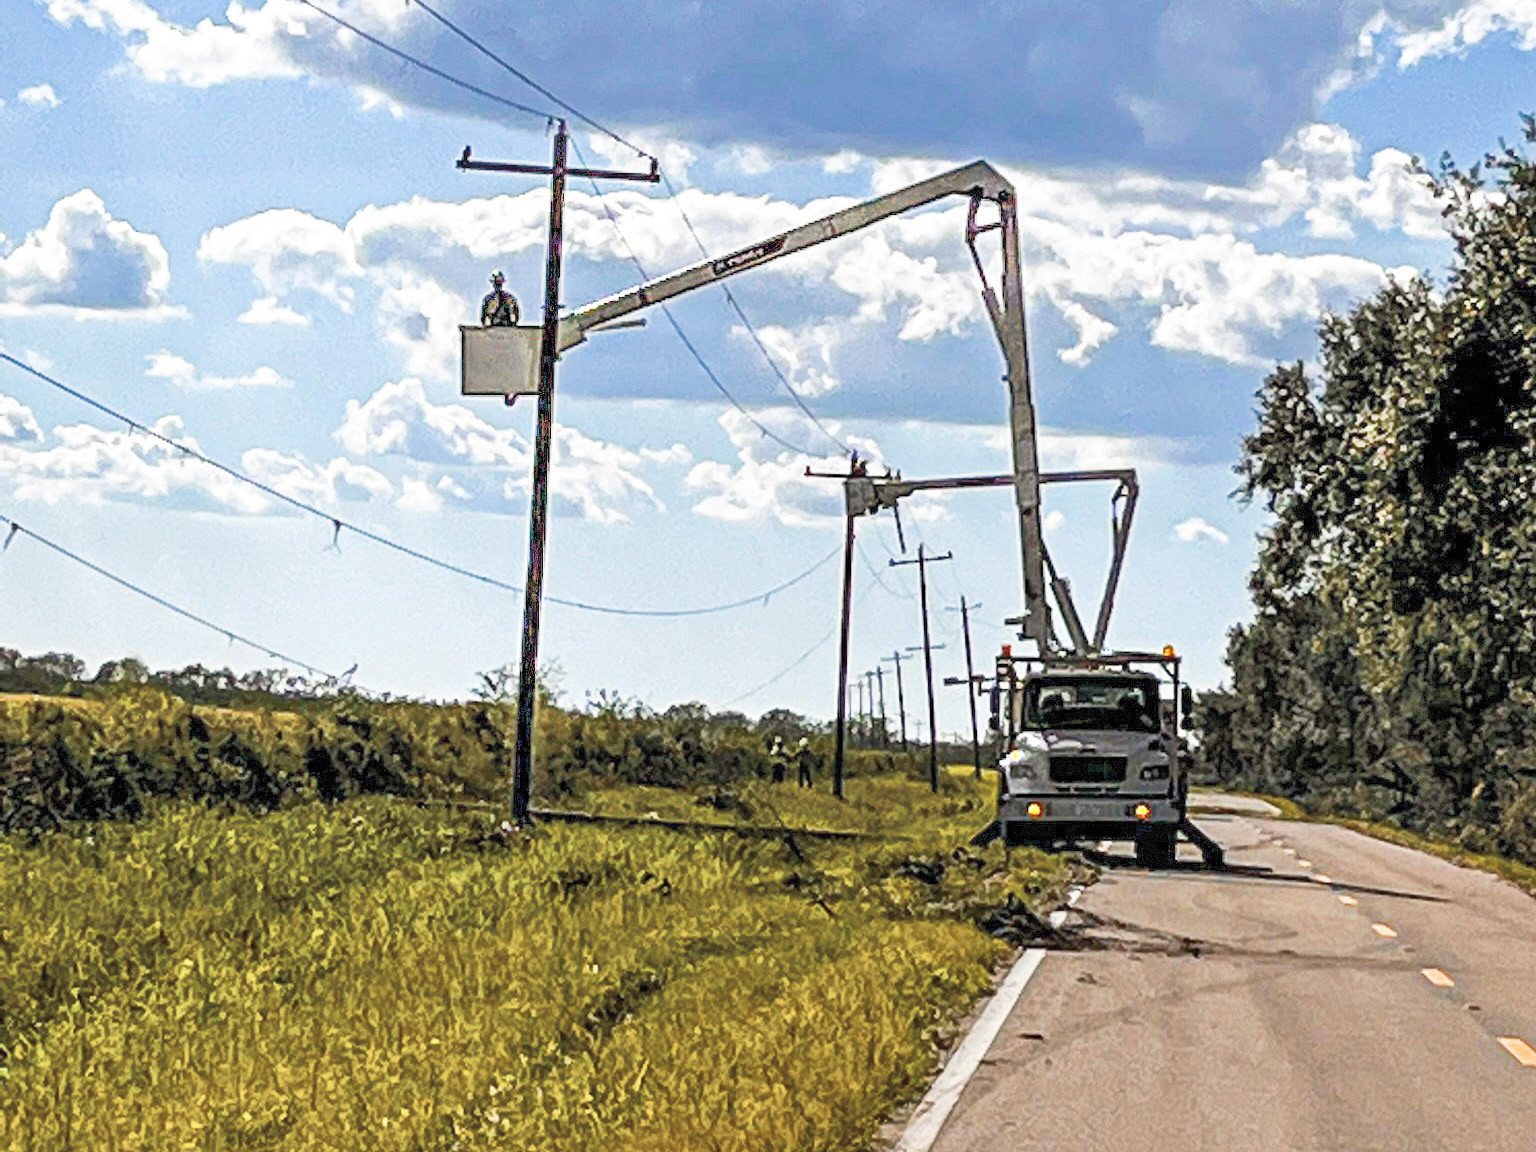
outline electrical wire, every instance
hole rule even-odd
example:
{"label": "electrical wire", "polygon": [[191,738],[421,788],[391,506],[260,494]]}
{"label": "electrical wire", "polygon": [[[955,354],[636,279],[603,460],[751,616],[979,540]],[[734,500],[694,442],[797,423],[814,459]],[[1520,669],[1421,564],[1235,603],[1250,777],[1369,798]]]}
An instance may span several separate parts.
{"label": "electrical wire", "polygon": [[286,662],[331,682],[339,682],[339,677],[246,637],[183,608],[150,591],[123,578],[53,541],[1,514],[0,521],[9,525],[6,547],[17,534],[25,535],[54,551],[171,612],[272,658]]}
{"label": "electrical wire", "polygon": [[[588,126],[647,159],[657,158],[580,111],[495,53],[471,35],[422,0],[415,0],[416,4],[461,39],[526,84]],[[410,4],[413,0],[406,0],[406,5]]]}
{"label": "electrical wire", "polygon": [[453,85],[501,105],[551,123],[555,118],[551,112],[534,108],[491,92],[449,74],[385,42],[310,0],[299,1],[326,18],[386,52]]}
{"label": "electrical wire", "polygon": [[[149,436],[189,458],[200,462],[283,503],[331,524],[338,536],[344,530],[418,561],[504,591],[522,595],[523,587],[463,567],[401,544],[289,495],[232,467],[187,446],[0,350],[0,358],[136,432]],[[770,597],[795,585],[829,562],[839,549],[835,549],[809,567],[775,587],[729,603],[686,609],[638,609],[594,604],[545,595],[547,602],[579,610],[616,616],[675,617],[708,615],[767,601]]]}
{"label": "electrical wire", "polygon": [[[748,419],[762,434],[790,451],[813,457],[817,455],[814,451],[791,442],[768,427],[741,403],[725,386],[684,331],[667,304],[663,302],[659,307],[682,343],[713,385],[735,409]],[[628,240],[618,220],[594,179],[589,178],[595,198],[613,227],[631,262],[643,280],[649,281],[652,277]],[[572,139],[571,144],[582,167],[588,166],[578,144]]]}
{"label": "electrical wire", "polygon": [[[580,111],[507,61],[422,0],[416,0],[417,5],[470,46],[592,128],[649,160],[655,157]],[[760,335],[727,285],[721,283],[726,299],[744,325],[766,361],[785,389],[815,426],[845,454],[852,456],[853,450],[825,426],[790,383],[769,352]],[[717,389],[767,436],[793,451],[803,451],[769,430],[731,396],[684,332],[667,306],[663,304],[662,311],[684,344]],[[712,258],[678,198],[676,190],[663,172],[662,179],[690,234],[706,259]],[[644,279],[649,279],[594,181],[593,190]],[[414,63],[420,62],[369,36],[372,42]],[[427,65],[420,65],[462,86],[471,87]],[[582,167],[589,167],[577,144],[572,142]],[[302,1],[328,16],[310,0]]]}
{"label": "electrical wire", "polygon": [[[765,345],[757,329],[746,315],[728,284],[721,280],[719,285],[729,305],[743,324],[762,356],[785,390],[815,426],[845,454],[851,457],[855,454],[852,448],[825,425],[791,384]],[[676,190],[665,173],[661,173],[661,179],[686,228],[705,260],[712,260],[713,256],[705,245],[683,206]]]}

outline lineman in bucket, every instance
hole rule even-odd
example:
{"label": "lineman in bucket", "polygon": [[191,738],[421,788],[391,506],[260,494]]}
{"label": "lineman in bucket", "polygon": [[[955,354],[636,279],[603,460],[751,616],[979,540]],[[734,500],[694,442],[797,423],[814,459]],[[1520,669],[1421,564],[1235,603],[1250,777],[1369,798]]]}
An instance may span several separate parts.
{"label": "lineman in bucket", "polygon": [[504,290],[504,274],[500,271],[494,271],[490,279],[493,291],[485,296],[482,304],[481,321],[482,326],[514,326],[520,318],[520,311],[516,298],[510,293]]}

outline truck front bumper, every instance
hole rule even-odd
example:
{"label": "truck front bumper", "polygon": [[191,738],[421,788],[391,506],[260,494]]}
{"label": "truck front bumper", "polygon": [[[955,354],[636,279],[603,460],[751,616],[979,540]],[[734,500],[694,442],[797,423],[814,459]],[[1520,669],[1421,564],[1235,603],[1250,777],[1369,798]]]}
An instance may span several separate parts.
{"label": "truck front bumper", "polygon": [[1178,825],[1184,817],[1183,806],[1170,797],[1027,795],[1011,795],[999,805],[998,821],[1008,829],[1012,839],[1051,841],[1124,838],[1133,835],[1137,827],[1149,825]]}

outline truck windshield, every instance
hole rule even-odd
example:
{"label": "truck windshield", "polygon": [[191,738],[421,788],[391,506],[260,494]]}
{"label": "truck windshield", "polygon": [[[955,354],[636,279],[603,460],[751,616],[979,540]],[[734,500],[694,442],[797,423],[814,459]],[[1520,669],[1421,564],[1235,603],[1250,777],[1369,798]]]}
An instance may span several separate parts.
{"label": "truck windshield", "polygon": [[1157,686],[1153,680],[1075,677],[1061,680],[1042,679],[1029,683],[1025,688],[1023,727],[1027,729],[1085,729],[1146,732],[1159,731],[1159,710]]}

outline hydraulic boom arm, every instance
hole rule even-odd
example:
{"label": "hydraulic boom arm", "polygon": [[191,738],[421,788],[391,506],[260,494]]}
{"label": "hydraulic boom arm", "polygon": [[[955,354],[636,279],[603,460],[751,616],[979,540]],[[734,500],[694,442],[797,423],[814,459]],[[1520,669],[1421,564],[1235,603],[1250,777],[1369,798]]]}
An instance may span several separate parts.
{"label": "hydraulic boom arm", "polygon": [[[1004,176],[984,160],[976,162],[833,213],[717,259],[708,260],[574,310],[559,321],[559,352],[584,342],[587,332],[612,324],[637,311],[768,262],[848,234],[885,219],[953,195],[968,196],[971,202],[965,238],[982,279],[982,296],[1003,352],[1009,389],[1014,491],[1019,512],[1024,602],[1023,636],[1034,640],[1041,656],[1050,649],[1052,632],[1046,592],[1045,561],[1040,514],[1038,448],[1028,366],[1023,287],[1014,188]],[[980,234],[994,230],[1001,232],[1002,266],[1000,293],[987,284],[984,264],[975,245]],[[997,221],[977,224],[978,209],[984,200],[997,205]]]}

